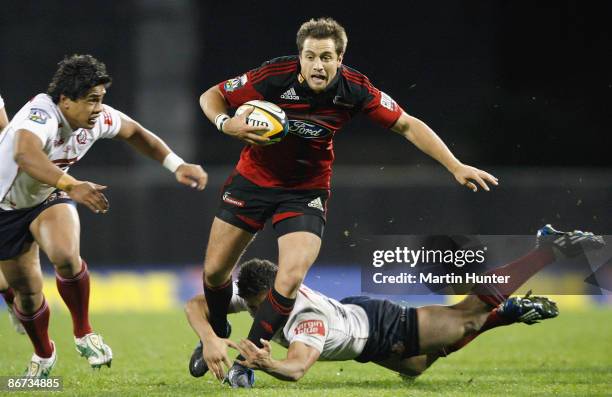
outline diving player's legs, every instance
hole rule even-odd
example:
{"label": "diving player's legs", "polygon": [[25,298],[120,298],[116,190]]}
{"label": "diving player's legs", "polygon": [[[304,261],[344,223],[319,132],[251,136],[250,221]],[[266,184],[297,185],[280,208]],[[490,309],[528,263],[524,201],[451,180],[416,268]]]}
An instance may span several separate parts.
{"label": "diving player's legs", "polygon": [[482,284],[475,286],[472,290],[482,301],[494,307],[502,303],[523,284],[535,274],[558,258],[573,258],[591,250],[599,249],[606,244],[601,236],[594,235],[593,233],[576,230],[571,232],[564,232],[556,230],[550,225],[546,225],[538,230],[536,237],[536,248],[520,258],[502,267],[488,271],[485,275],[494,274],[501,276],[510,276],[507,284]]}
{"label": "diving player's legs", "polygon": [[112,351],[103,341],[100,335],[94,333],[89,321],[89,312],[90,278],[86,263],[80,256],[80,224],[78,214],[73,204],[61,203],[49,207],[42,211],[30,225],[30,230],[35,240],[53,263],[56,273],[56,284],[60,295],[71,313],[74,334],[77,351],[87,358],[89,363],[94,367],[105,365],[110,366],[112,359]]}
{"label": "diving player's legs", "polygon": [[49,339],[48,330],[50,311],[42,292],[43,280],[40,267],[38,245],[31,242],[23,253],[9,260],[0,261],[0,268],[4,274],[8,283],[13,289],[15,293],[14,306],[15,314],[22,324],[34,348],[34,353],[30,364],[27,370],[27,375],[36,377],[47,376],[55,364],[56,357],[54,343]]}
{"label": "diving player's legs", "polygon": [[419,332],[419,352],[425,354],[437,354],[441,356],[445,356],[462,348],[479,335],[496,327],[509,325],[518,322],[533,324],[541,320],[557,317],[558,313],[556,304],[544,297],[531,297],[527,296],[523,298],[515,297],[508,299],[492,310],[487,310],[477,296],[469,296],[454,306],[425,306],[417,309]]}
{"label": "diving player's legs", "polygon": [[489,271],[484,275],[495,274],[498,276],[509,276],[509,282],[505,284],[481,284],[477,285],[472,289],[473,293],[477,295],[479,299],[493,307],[497,306],[505,300],[530,278],[549,264],[555,262],[555,256],[551,247],[544,247],[534,249],[522,257],[501,267]]}
{"label": "diving player's legs", "polygon": [[227,314],[233,290],[231,274],[235,266],[253,238],[255,234],[233,225],[219,218],[215,217],[212,225],[204,263],[203,286],[209,313],[209,321],[217,336],[227,338]]}
{"label": "diving player's legs", "polygon": [[[436,352],[443,348],[456,342],[465,336],[477,332],[482,326],[485,323],[490,310],[478,302],[471,305],[466,300],[456,305],[450,306],[433,305],[417,308],[417,315],[419,338],[419,352],[423,354]],[[472,301],[474,297],[469,297]]]}
{"label": "diving player's legs", "polygon": [[529,297],[529,294],[522,298],[515,297],[507,298],[531,277],[559,257],[564,258],[575,257],[588,251],[599,249],[605,244],[601,236],[597,236],[589,232],[578,231],[566,232],[557,231],[550,225],[546,225],[538,231],[536,238],[536,248],[520,258],[504,266],[491,270],[487,274],[505,275],[510,276],[510,282],[506,284],[484,284],[475,286],[471,292],[477,295],[468,297],[461,304],[475,307],[479,305],[475,297],[490,308],[493,307],[482,326],[475,333],[471,333],[441,350],[441,355],[447,355],[462,348],[483,332],[493,328],[521,321],[532,324],[538,320],[556,316],[558,312],[555,303],[541,297]]}
{"label": "diving player's legs", "polygon": [[[418,355],[411,356],[405,352],[392,351],[381,359],[373,360],[378,364],[407,376],[417,376],[424,371],[439,358],[458,350],[482,333],[494,328],[520,322],[531,324],[544,319],[556,317],[559,313],[555,303],[544,297],[511,298],[495,309],[489,310],[486,305],[475,296],[469,296],[457,304],[450,306],[433,305],[425,306],[416,309],[416,316],[418,327],[418,333],[408,332],[404,337],[403,347],[413,345],[416,339],[418,343]],[[379,334],[388,334],[383,329]],[[383,324],[392,323],[386,319]],[[375,318],[369,313],[369,318]],[[381,340],[380,345],[384,345]]]}
{"label": "diving player's legs", "polygon": [[407,358],[392,357],[385,360],[377,361],[375,363],[386,368],[399,373],[400,374],[407,377],[415,377],[420,375],[436,361],[440,356],[437,354],[434,353],[430,354],[424,354]]}

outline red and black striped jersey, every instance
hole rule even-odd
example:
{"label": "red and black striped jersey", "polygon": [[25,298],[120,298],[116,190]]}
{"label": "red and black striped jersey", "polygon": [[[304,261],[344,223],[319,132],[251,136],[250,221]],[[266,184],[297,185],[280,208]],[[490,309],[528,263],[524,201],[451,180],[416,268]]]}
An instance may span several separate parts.
{"label": "red and black striped jersey", "polygon": [[366,76],[349,67],[342,65],[336,75],[323,92],[315,94],[299,76],[300,68],[298,56],[288,56],[273,59],[264,63],[259,67],[235,78],[222,82],[218,86],[230,107],[235,108],[248,101],[258,99],[275,103],[285,111],[289,124],[289,134],[278,143],[265,146],[244,146],[236,170],[245,177],[260,186],[299,189],[329,189],[332,163],[334,159],[333,140],[334,134],[355,115],[362,113],[385,128],[390,128],[404,112],[391,97],[374,87]]}

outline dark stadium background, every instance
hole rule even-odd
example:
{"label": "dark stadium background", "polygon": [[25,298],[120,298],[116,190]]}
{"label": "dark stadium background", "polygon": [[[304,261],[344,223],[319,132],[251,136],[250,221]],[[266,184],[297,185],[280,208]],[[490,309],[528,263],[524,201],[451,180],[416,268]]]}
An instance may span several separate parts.
{"label": "dark stadium background", "polygon": [[[319,262],[342,263],[345,253],[366,235],[381,233],[412,234],[531,234],[546,222],[562,228],[583,228],[612,235],[612,164],[610,130],[612,123],[612,69],[611,4],[570,1],[520,2],[498,1],[400,2],[385,2],[143,1],[80,2],[59,0],[51,2],[2,2],[0,14],[0,89],[11,117],[32,95],[45,90],[58,61],[66,54],[91,53],[104,61],[115,80],[105,101],[135,118],[164,138],[185,159],[202,164],[209,173],[210,185],[204,192],[193,192],[174,183],[168,171],[138,156],[120,142],[100,142],[72,172],[75,176],[110,186],[111,213],[97,217],[82,209],[82,254],[92,264],[195,264],[201,262],[220,187],[238,157],[241,144],[222,135],[200,114],[198,95],[214,83],[239,74],[272,57],[295,53],[294,37],[299,24],[310,17],[330,15],[346,26],[350,42],[344,62],[369,76],[373,83],[396,99],[410,113],[422,119],[437,131],[462,161],[485,169],[500,177],[501,186],[489,193],[472,193],[457,185],[450,175],[400,137],[357,118],[336,136],[337,157],[326,234]],[[248,254],[276,258],[273,234],[267,229]]]}

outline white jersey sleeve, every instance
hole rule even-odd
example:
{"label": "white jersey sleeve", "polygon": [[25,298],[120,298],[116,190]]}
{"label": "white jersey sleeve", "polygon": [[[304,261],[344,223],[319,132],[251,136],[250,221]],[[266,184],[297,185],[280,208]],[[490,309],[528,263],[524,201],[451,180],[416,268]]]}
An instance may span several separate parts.
{"label": "white jersey sleeve", "polygon": [[237,285],[234,281],[233,286],[233,292],[231,300],[228,309],[228,313],[237,313],[241,312],[248,311],[248,307],[246,301],[237,294],[238,290]]}
{"label": "white jersey sleeve", "polygon": [[16,131],[23,129],[31,132],[37,136],[41,140],[43,147],[47,146],[50,140],[53,140],[58,130],[58,120],[53,109],[47,109],[41,102],[40,106],[34,106],[30,108],[28,116],[16,122],[13,128]]}
{"label": "white jersey sleeve", "polygon": [[121,112],[115,109],[108,105],[103,105],[104,109],[100,115],[96,123],[99,131],[99,138],[106,139],[114,138],[118,134],[121,127]]}
{"label": "white jersey sleeve", "polygon": [[287,324],[284,329],[286,338],[289,344],[296,342],[301,342],[316,349],[320,352],[323,352],[326,340],[328,329],[328,319],[324,314],[314,311],[304,311],[295,316],[291,316]]}
{"label": "white jersey sleeve", "polygon": [[3,99],[1,95],[0,96],[0,109],[4,108],[5,106],[4,100]]}

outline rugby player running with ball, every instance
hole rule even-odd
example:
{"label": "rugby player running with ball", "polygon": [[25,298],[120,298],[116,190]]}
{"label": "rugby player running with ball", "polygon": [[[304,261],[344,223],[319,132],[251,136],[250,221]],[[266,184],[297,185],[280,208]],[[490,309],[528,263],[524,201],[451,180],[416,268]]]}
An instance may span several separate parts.
{"label": "rugby player running with ball", "polygon": [[[333,137],[341,127],[358,114],[364,114],[376,123],[401,135],[439,162],[462,184],[476,192],[478,185],[488,191],[488,183],[497,185],[497,178],[486,172],[460,162],[437,135],[422,121],[409,115],[389,96],[372,85],[366,76],[342,63],[347,45],[347,36],[343,27],[331,18],[318,18],[304,23],[297,32],[298,55],[275,58],[242,75],[213,86],[201,95],[200,104],[206,117],[222,132],[246,143],[235,170],[224,186],[222,202],[212,225],[204,262],[203,285],[212,327],[217,335],[204,342],[203,358],[220,378],[224,372],[217,369],[228,363],[226,338],[230,331],[227,314],[232,294],[231,273],[243,252],[269,218],[278,236],[278,271],[273,285],[257,310],[248,339],[261,348],[261,339],[268,340],[284,326],[294,305],[299,286],[319,253],[326,217],[333,158]],[[228,108],[236,108],[250,100],[263,100],[277,104],[284,110],[289,120],[289,134],[277,144],[268,144],[270,139],[258,135],[258,128],[247,125],[248,111],[233,117],[228,116]],[[248,386],[249,369],[234,362],[228,377],[233,384]]]}

